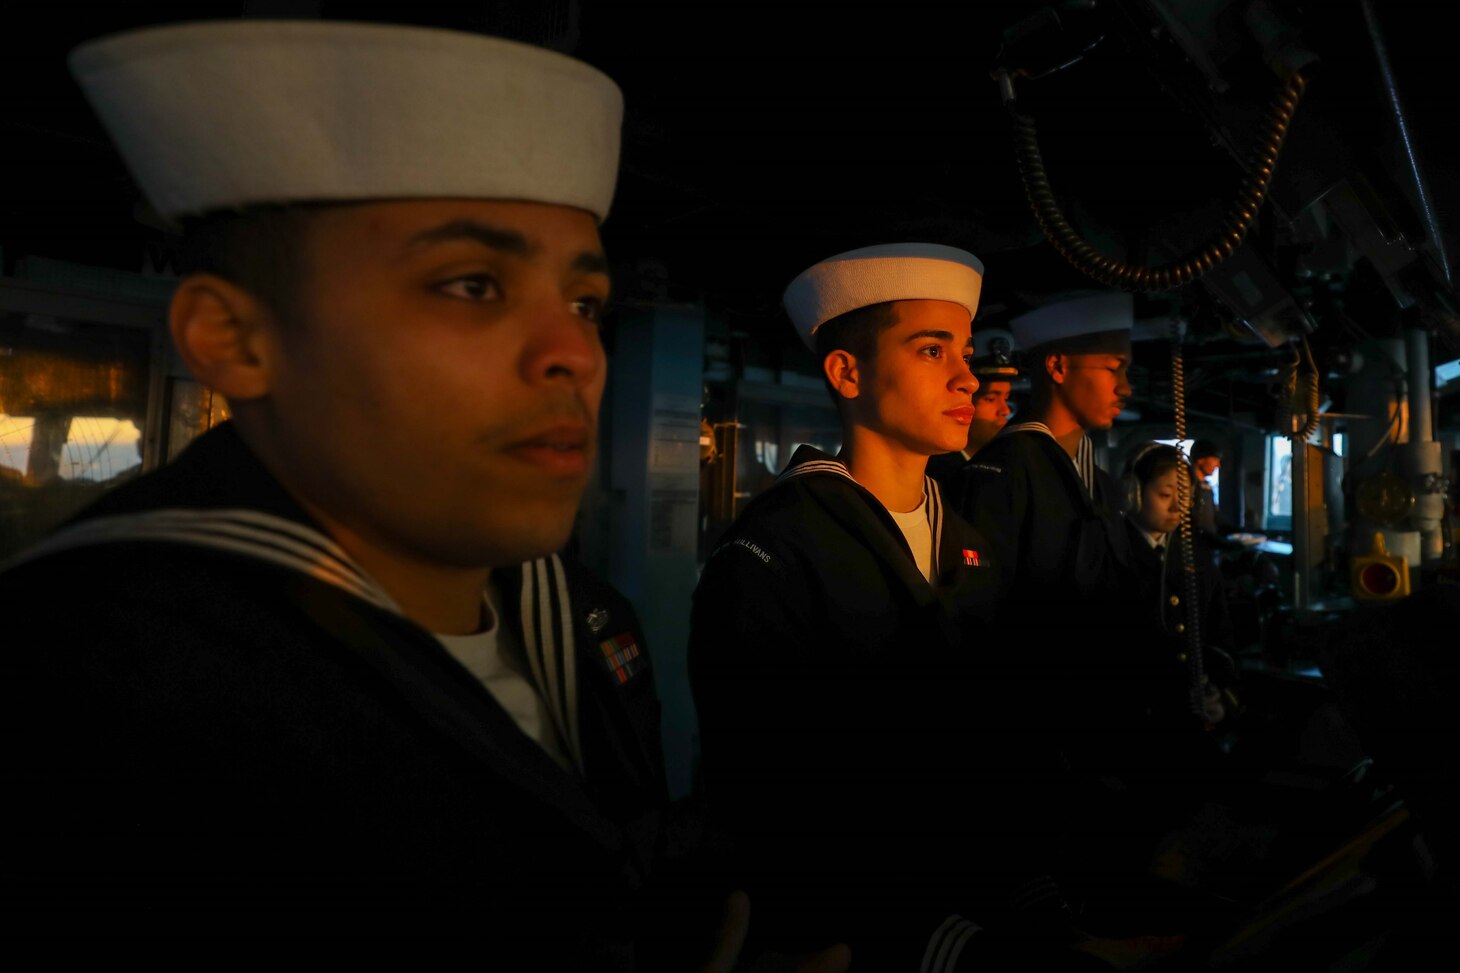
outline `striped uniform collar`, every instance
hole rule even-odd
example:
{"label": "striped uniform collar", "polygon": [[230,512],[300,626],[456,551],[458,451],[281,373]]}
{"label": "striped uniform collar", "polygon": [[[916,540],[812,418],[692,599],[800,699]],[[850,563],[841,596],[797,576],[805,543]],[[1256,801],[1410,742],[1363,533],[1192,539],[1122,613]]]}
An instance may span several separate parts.
{"label": "striped uniform collar", "polygon": [[580,775],[584,773],[584,767],[578,713],[578,687],[575,633],[566,575],[561,559],[555,555],[524,564],[520,608],[525,647],[534,682],[552,714],[561,739],[566,742],[575,767]]}
{"label": "striped uniform collar", "polygon": [[855,483],[856,481],[842,461],[819,454],[813,454],[813,458],[797,463],[793,461],[777,478],[777,483],[782,483],[798,477],[814,474],[824,473],[841,476]]}
{"label": "striped uniform collar", "polygon": [[394,600],[336,543],[313,528],[279,516],[247,508],[196,509],[190,508],[164,508],[140,512],[92,518],[62,528],[5,565],[7,569],[41,558],[79,548],[112,543],[137,542],[172,543],[210,549],[287,568],[332,585],[393,614],[402,614]]}
{"label": "striped uniform collar", "polygon": [[[886,506],[852,476],[843,462],[815,452],[811,457],[797,464],[794,457],[791,464],[777,477],[776,484],[782,484],[798,478],[816,475],[829,475],[844,477],[886,511]],[[937,481],[924,475],[924,507],[932,539],[932,574],[935,579],[941,573],[940,554],[944,516],[941,489]]]}
{"label": "striped uniform collar", "polygon": [[[1082,435],[1077,447],[1073,463],[1077,473],[1089,496],[1093,499],[1095,494],[1095,466],[1093,445],[1088,436]],[[1042,434],[1059,443],[1051,429],[1043,423],[1034,420],[1020,423],[1012,423],[1004,427],[997,435],[1002,436],[1025,431]]]}
{"label": "striped uniform collar", "polygon": [[[164,508],[140,512],[92,518],[62,528],[4,565],[3,570],[76,549],[114,543],[138,542],[186,545],[250,559],[309,576],[404,620],[402,609],[367,572],[336,543],[316,529],[293,520],[249,508]],[[537,689],[544,700],[580,774],[584,770],[578,722],[578,695],[574,625],[566,573],[557,554],[523,564],[520,615],[527,657]]]}

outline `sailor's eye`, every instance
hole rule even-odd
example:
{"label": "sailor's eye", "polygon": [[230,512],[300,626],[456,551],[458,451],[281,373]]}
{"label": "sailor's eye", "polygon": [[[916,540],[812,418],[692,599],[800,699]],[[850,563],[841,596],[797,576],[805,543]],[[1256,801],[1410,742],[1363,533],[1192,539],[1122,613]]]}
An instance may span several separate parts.
{"label": "sailor's eye", "polygon": [[486,274],[470,274],[448,280],[438,285],[436,289],[441,293],[465,300],[476,301],[491,300],[501,296],[500,287],[494,278]]}
{"label": "sailor's eye", "polygon": [[598,296],[584,296],[574,300],[571,305],[574,312],[585,319],[597,322],[602,322],[606,301]]}

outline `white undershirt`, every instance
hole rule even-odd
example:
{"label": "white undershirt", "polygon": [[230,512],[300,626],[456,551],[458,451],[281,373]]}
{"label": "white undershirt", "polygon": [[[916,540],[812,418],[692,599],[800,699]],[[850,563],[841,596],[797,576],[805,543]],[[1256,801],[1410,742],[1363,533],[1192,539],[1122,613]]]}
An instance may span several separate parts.
{"label": "white undershirt", "polygon": [[926,511],[926,499],[914,510],[903,513],[888,510],[890,514],[901,530],[913,554],[918,568],[926,580],[932,583],[932,554],[933,538]]}
{"label": "white undershirt", "polygon": [[560,765],[567,769],[573,767],[562,745],[547,707],[531,680],[525,676],[526,666],[523,650],[500,620],[501,614],[497,607],[498,596],[494,586],[489,585],[484,595],[484,607],[488,625],[484,631],[468,635],[448,635],[435,633],[436,637],[453,657],[477,678],[511,717],[524,734],[537,743]]}

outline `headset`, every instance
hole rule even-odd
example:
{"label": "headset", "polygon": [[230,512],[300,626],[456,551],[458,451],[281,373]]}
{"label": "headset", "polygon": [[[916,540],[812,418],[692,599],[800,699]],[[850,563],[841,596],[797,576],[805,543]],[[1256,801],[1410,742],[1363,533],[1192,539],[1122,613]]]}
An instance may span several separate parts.
{"label": "headset", "polygon": [[[1156,450],[1166,448],[1174,450],[1177,454],[1179,462],[1178,468],[1185,468],[1189,475],[1193,475],[1191,465],[1179,448],[1155,441],[1150,441],[1143,444],[1128,456],[1121,479],[1125,495],[1125,516],[1134,517],[1141,512],[1143,505],[1143,487],[1136,470],[1142,460]],[[1180,541],[1179,532],[1165,547],[1161,559],[1162,563],[1160,575],[1158,616],[1165,631],[1170,635],[1180,635],[1180,629],[1173,626],[1166,610],[1168,601],[1166,559]],[[1203,569],[1198,566],[1197,570],[1200,574]]]}
{"label": "headset", "polygon": [[1128,456],[1121,479],[1121,483],[1124,495],[1124,511],[1129,517],[1140,513],[1143,505],[1143,486],[1135,471],[1140,461],[1156,449],[1165,448],[1166,444],[1150,440]]}

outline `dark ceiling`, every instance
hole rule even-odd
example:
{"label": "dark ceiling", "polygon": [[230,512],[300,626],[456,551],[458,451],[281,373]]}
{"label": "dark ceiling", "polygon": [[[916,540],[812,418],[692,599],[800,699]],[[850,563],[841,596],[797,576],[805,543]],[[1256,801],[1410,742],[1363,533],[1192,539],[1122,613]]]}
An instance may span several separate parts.
{"label": "dark ceiling", "polygon": [[[136,271],[144,249],[166,241],[133,218],[137,193],[64,69],[65,51],[84,39],[142,24],[216,17],[314,15],[477,29],[556,46],[604,69],[622,85],[627,101],[622,175],[613,213],[604,228],[621,292],[703,302],[718,326],[797,355],[777,302],[786,280],[823,255],[869,243],[919,238],[966,247],[983,257],[988,271],[980,325],[995,325],[1062,292],[1093,285],[1054,254],[1031,217],[1015,165],[1008,118],[989,75],[1006,27],[1047,6],[1039,2],[743,3],[486,0],[471,5],[302,2],[26,7],[24,26],[4,32],[4,127],[8,176],[0,190],[0,235],[7,271],[26,253]],[[1081,62],[1045,78],[1019,82],[1020,107],[1038,120],[1049,176],[1067,211],[1088,237],[1129,259],[1156,263],[1197,244],[1223,217],[1243,173],[1240,166],[1277,82],[1248,26],[1253,10],[1268,9],[1289,26],[1290,49],[1310,49],[1318,56],[1272,195],[1251,242],[1286,286],[1298,286],[1319,322],[1335,301],[1347,322],[1334,336],[1391,331],[1405,315],[1350,246],[1319,284],[1301,269],[1313,246],[1293,238],[1288,222],[1337,180],[1359,178],[1411,243],[1427,241],[1359,3],[1103,0],[1089,13],[1063,2],[1064,33],[1037,35],[1018,55],[1028,61],[1058,59],[1063,45],[1104,37]],[[1376,4],[1440,222],[1453,232],[1460,187],[1447,128],[1460,107],[1439,6],[1405,0]],[[1143,301],[1140,307],[1180,306],[1205,338],[1225,335],[1231,312],[1199,285]],[[1208,65],[1191,60],[1163,12],[1188,25]],[[1432,245],[1424,256],[1429,278],[1442,282]],[[1223,340],[1208,348],[1213,357],[1242,351]]]}

